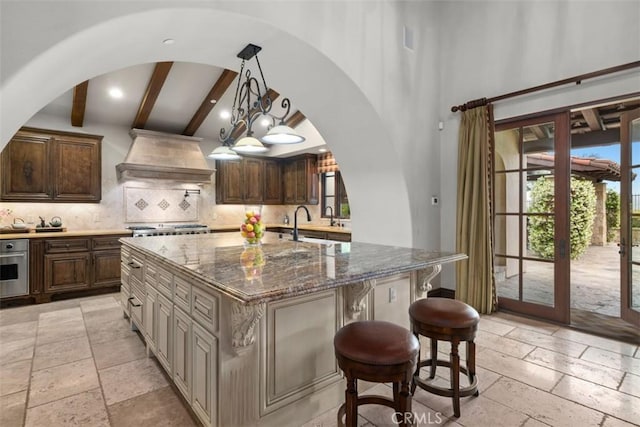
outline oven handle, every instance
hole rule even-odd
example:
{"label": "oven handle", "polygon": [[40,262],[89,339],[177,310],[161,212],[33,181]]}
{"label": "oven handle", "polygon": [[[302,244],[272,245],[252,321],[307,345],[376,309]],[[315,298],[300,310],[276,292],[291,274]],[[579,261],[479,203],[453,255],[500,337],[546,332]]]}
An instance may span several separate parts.
{"label": "oven handle", "polygon": [[16,252],[18,253],[6,254],[0,254],[0,258],[9,258],[18,257],[22,257],[26,256],[26,253],[22,252]]}

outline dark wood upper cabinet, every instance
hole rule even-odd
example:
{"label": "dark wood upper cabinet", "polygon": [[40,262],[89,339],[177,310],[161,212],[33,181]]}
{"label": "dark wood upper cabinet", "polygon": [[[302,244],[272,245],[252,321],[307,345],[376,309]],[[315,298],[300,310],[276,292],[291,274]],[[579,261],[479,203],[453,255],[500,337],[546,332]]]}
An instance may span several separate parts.
{"label": "dark wood upper cabinet", "polygon": [[281,166],[279,160],[247,157],[237,160],[217,161],[216,170],[216,204],[282,204],[282,179]]}
{"label": "dark wood upper cabinet", "polygon": [[310,154],[305,154],[286,159],[283,166],[283,184],[284,194],[283,196],[285,204],[318,204],[318,186],[317,163],[317,156]]}
{"label": "dark wood upper cabinet", "polygon": [[6,201],[39,202],[99,202],[101,198],[101,144],[102,136],[28,128],[21,128],[4,149],[1,156],[2,170],[1,200]]}

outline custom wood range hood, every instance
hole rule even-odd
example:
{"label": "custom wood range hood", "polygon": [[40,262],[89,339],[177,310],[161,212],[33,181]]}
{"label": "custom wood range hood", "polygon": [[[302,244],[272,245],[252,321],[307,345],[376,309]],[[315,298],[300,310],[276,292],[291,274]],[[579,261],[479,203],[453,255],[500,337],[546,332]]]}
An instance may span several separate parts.
{"label": "custom wood range hood", "polygon": [[123,163],[115,165],[119,180],[147,179],[167,180],[192,183],[209,183],[214,170],[210,169],[199,145],[201,138],[170,134],[133,128],[129,133],[133,140],[132,144]]}

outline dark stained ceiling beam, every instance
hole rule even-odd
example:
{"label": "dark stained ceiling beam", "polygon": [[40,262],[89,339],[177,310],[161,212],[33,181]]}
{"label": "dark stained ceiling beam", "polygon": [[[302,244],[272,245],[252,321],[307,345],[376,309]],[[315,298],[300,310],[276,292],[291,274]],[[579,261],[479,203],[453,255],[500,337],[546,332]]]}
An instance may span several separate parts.
{"label": "dark stained ceiling beam", "polygon": [[298,110],[297,111],[293,113],[290,117],[285,123],[288,127],[294,128],[307,118],[306,117],[306,116]]}
{"label": "dark stained ceiling beam", "polygon": [[[236,128],[234,132],[232,132],[231,137],[234,141],[246,131],[246,125],[242,124]],[[279,93],[272,89],[268,89],[268,90],[265,96],[270,99],[272,103],[279,97]],[[253,108],[248,115],[254,115],[257,110],[257,108]]]}
{"label": "dark stained ceiling beam", "polygon": [[539,139],[547,138],[548,136],[546,132],[539,126],[531,126],[530,128],[531,130],[536,136]]}
{"label": "dark stained ceiling beam", "polygon": [[[602,146],[616,144],[620,142],[620,129],[607,129],[609,130],[587,132],[585,133],[571,135],[571,149]],[[546,138],[526,143],[523,152],[526,154],[553,151],[554,149],[554,142],[553,138]]]}
{"label": "dark stained ceiling beam", "polygon": [[136,117],[132,125],[133,128],[144,129],[156,101],[172,66],[174,62],[158,62],[156,65],[147,87],[147,89],[139,107]]}
{"label": "dark stained ceiling beam", "polygon": [[89,80],[88,80],[75,86],[73,92],[73,98],[71,116],[71,125],[75,127],[83,127],[84,116],[86,108],[87,95]]}
{"label": "dark stained ceiling beam", "polygon": [[599,114],[597,110],[593,108],[587,109],[581,111],[583,116],[589,127],[591,131],[598,131],[603,129],[601,121]]}
{"label": "dark stained ceiling beam", "polygon": [[193,136],[228,88],[234,80],[238,73],[230,70],[224,69],[220,76],[215,83],[207,95],[203,100],[200,106],[184,130],[182,135]]}

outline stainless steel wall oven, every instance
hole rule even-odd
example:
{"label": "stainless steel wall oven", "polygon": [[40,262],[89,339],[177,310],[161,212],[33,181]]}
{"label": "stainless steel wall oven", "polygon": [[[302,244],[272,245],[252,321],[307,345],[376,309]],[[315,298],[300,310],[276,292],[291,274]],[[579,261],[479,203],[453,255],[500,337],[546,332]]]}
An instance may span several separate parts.
{"label": "stainless steel wall oven", "polygon": [[0,297],[7,297],[29,295],[29,239],[17,239],[15,240],[2,240],[0,247]]}

